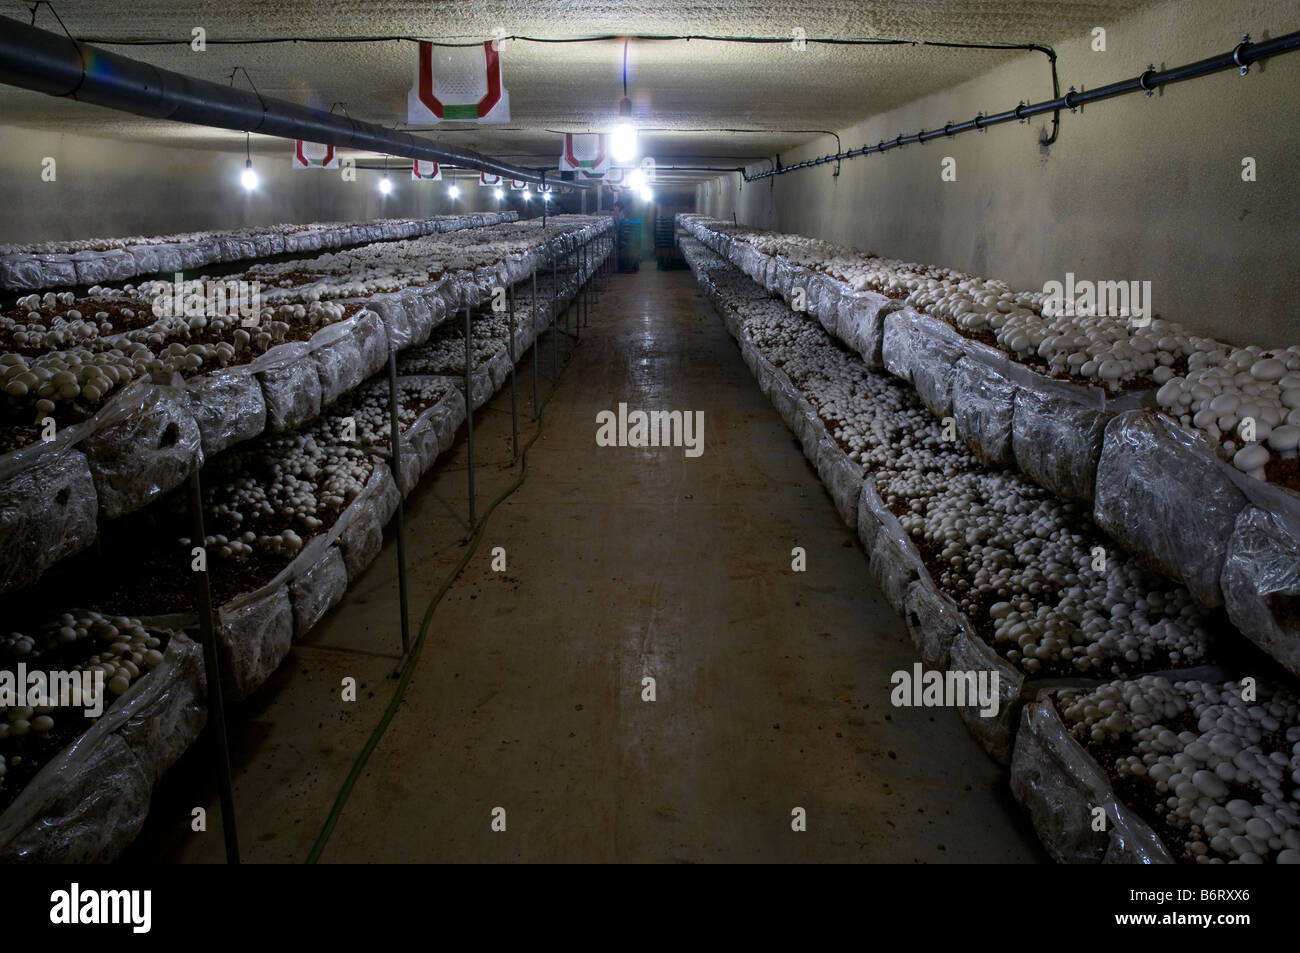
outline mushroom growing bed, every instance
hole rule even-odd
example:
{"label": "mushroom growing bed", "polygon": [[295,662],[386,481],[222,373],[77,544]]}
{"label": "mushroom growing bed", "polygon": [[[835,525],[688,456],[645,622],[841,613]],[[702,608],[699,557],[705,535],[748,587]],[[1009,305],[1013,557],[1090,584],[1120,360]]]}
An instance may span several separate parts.
{"label": "mushroom growing bed", "polygon": [[[136,511],[178,486],[203,459],[266,431],[286,432],[312,422],[325,407],[383,366],[389,348],[418,343],[456,307],[481,302],[498,284],[518,278],[537,263],[608,231],[609,220],[565,215],[543,229],[535,222],[465,230],[408,242],[394,242],[249,271],[222,281],[277,279],[263,298],[255,326],[246,327],[242,314],[152,314],[154,286],[102,288],[25,297],[0,319],[0,334],[13,349],[0,357],[0,446],[11,452],[0,454],[0,550],[10,556],[0,574],[0,592],[31,584],[52,564],[92,543],[98,532],[97,524]],[[70,491],[34,496],[29,489],[33,483],[66,485]]]}
{"label": "mushroom growing bed", "polygon": [[[60,700],[24,698],[25,703],[0,710],[0,859],[11,862],[100,861],[110,859],[127,844],[144,821],[151,787],[197,737],[205,721],[200,648],[182,633],[135,618],[74,609],[36,621],[24,621],[0,640],[0,669],[15,673],[24,664],[31,690],[33,672],[42,672],[51,687],[54,675],[102,678],[102,693],[96,694],[93,680],[87,686],[91,693],[64,706],[31,702]],[[101,705],[99,715],[86,715]]]}
{"label": "mushroom growing bed", "polygon": [[[728,252],[754,279],[789,300],[795,286],[811,292],[819,275],[837,282],[836,298],[851,292],[875,292],[904,306],[908,312],[938,319],[966,339],[1039,376],[1098,390],[1100,404],[1125,393],[1155,391],[1155,402],[1186,428],[1204,435],[1217,454],[1251,476],[1300,492],[1300,464],[1295,457],[1300,438],[1300,346],[1270,349],[1255,346],[1238,348],[1193,333],[1158,315],[1147,320],[1101,314],[1069,314],[1043,291],[1017,292],[1000,281],[931,266],[888,259],[801,236],[768,233],[698,216],[680,216],[678,226]],[[989,358],[978,348],[969,348],[968,356]]]}
{"label": "mushroom growing bed", "polygon": [[[0,608],[16,632],[0,643],[0,656],[66,668],[102,667],[112,705],[93,725],[77,714],[22,708],[0,713],[0,858],[57,861],[110,861],[130,842],[145,819],[152,786],[197,736],[205,717],[201,652],[181,631],[195,625],[194,541],[184,493],[161,491],[147,505],[97,526],[97,513],[78,504],[95,500],[104,454],[70,447],[48,449],[21,473],[27,482],[0,483],[0,514],[35,553],[48,541],[10,518],[8,498],[60,498],[77,513],[63,525],[81,531],[89,553],[58,553],[59,564],[28,588],[0,596]],[[318,407],[305,422],[277,431],[259,427],[227,449],[218,444],[202,457],[204,552],[228,694],[240,700],[259,688],[284,659],[293,640],[311,629],[378,555],[401,488],[409,493],[438,455],[451,447],[464,414],[463,377],[399,376],[399,426],[404,478],[397,483],[384,460],[392,449],[386,373],[342,388],[331,402],[324,399],[327,367],[312,350],[286,360],[307,366],[322,392]],[[484,360],[475,377],[474,401],[486,400],[502,384],[509,359],[505,342],[506,316],[485,313],[474,322],[476,351]],[[608,229],[607,223],[584,220],[568,231],[548,230],[537,246],[558,250]],[[516,360],[533,336],[528,308],[517,308]],[[228,397],[219,390],[194,391],[193,414]],[[40,609],[59,605],[67,591],[77,591],[80,608],[61,615]],[[368,326],[351,320],[340,326],[348,340],[362,340]],[[480,275],[457,300],[477,305],[483,285]],[[68,459],[80,460],[85,479],[79,483],[66,473]],[[385,340],[378,314],[361,310]],[[199,434],[194,433],[186,451],[196,455]],[[120,453],[131,453],[131,441],[122,439]]]}
{"label": "mushroom growing bed", "polygon": [[[1231,621],[1252,641],[1298,675],[1300,669],[1300,483],[1294,478],[1300,466],[1292,444],[1300,349],[1231,348],[1217,341],[1189,336],[1157,319],[1145,328],[1122,328],[1114,318],[1091,319],[1096,341],[1127,342],[1142,356],[1141,367],[1157,361],[1147,390],[1087,387],[1066,369],[1034,365],[1025,350],[1045,324],[1008,351],[983,328],[973,337],[958,319],[974,310],[937,317],[931,301],[914,299],[931,313],[895,306],[871,289],[900,290],[870,269],[895,267],[861,255],[855,271],[846,263],[853,255],[794,240],[792,263],[778,254],[788,236],[750,240],[748,230],[682,215],[678,225],[742,266],[756,285],[792,300],[799,286],[808,290],[807,306],[825,328],[872,367],[880,366],[910,384],[930,413],[955,425],[956,432],[983,462],[998,466],[1017,465],[1023,474],[1063,498],[1091,503],[1096,525],[1147,566],[1186,586],[1194,599],[1208,608],[1226,604]],[[1000,334],[1017,311],[1015,303],[1002,292],[978,303]],[[1063,333],[1037,343],[1049,363],[1078,342]],[[837,277],[821,280],[822,271],[796,270],[829,260]],[[929,283],[953,278],[933,275],[912,281],[923,298]]]}
{"label": "mushroom growing bed", "polygon": [[[1194,601],[1187,588],[1147,569],[1096,527],[1087,503],[1064,500],[1014,472],[990,467],[948,433],[904,383],[868,368],[860,356],[845,351],[818,322],[761,294],[700,243],[683,237],[682,251],[741,347],[747,363],[808,450],[807,417],[787,414],[781,403],[791,399],[764,381],[780,371],[815,418],[823,434],[864,471],[857,524],[873,573],[889,602],[905,615],[909,632],[927,665],[959,671],[999,672],[1000,712],[989,720],[962,708],[962,719],[990,753],[1005,763],[1020,762],[1012,781],[1057,859],[1133,860],[1133,853],[1065,842],[1056,831],[1048,788],[1069,786],[1069,757],[1046,757],[1042,730],[1020,752],[1016,734],[1025,739],[1031,718],[1040,718],[1041,692],[1064,682],[1089,686],[1080,692],[1166,679],[1218,677],[1230,665],[1261,661],[1224,619]],[[1150,834],[1151,855],[1165,856],[1158,836]],[[1146,829],[1140,819],[1124,814],[1123,823]],[[1068,830],[1087,829],[1088,816]],[[836,486],[826,485],[839,506]]]}
{"label": "mushroom growing bed", "polygon": [[[1022,726],[1023,752],[1013,770],[1013,786],[1059,859],[1103,849],[1109,833],[1092,831],[1087,823],[1062,824],[1052,815],[1089,813],[1092,805],[1109,801],[1122,807],[1106,811],[1113,816],[1128,811],[1137,818],[1138,840],[1147,843],[1148,860],[1193,863],[1300,863],[1300,702],[1293,688],[1264,681],[1212,681],[1146,677],[1083,689],[1065,690],[1041,700]],[[1076,779],[1092,778],[1092,788],[1083,796],[1053,796],[1041,773],[1055,759],[1081,761]],[[1053,835],[1052,828],[1083,828],[1072,838]]]}
{"label": "mushroom growing bed", "polygon": [[263,256],[312,251],[368,242],[404,239],[420,235],[517,220],[515,211],[417,219],[395,219],[356,223],[341,222],[304,224],[291,223],[257,228],[151,236],[0,245],[0,287],[10,290],[30,290],[60,286],[87,285],[157,273],[188,270],[206,265]]}

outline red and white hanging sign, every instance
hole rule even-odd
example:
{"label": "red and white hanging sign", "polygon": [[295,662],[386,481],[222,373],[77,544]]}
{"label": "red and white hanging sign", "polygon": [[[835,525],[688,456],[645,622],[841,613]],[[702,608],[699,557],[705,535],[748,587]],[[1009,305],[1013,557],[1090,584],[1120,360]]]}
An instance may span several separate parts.
{"label": "red and white hanging sign", "polygon": [[334,146],[296,140],[292,163],[294,169],[320,168],[335,169],[339,167],[338,158]]}
{"label": "red and white hanging sign", "polygon": [[412,180],[427,181],[440,181],[442,177],[440,166],[437,161],[415,159],[412,166],[411,175]]}
{"label": "red and white hanging sign", "polygon": [[528,189],[528,182],[524,180],[518,180],[512,179],[510,185],[510,189],[516,191]]}
{"label": "red and white hanging sign", "polygon": [[607,171],[609,167],[609,160],[606,148],[606,134],[576,134],[566,133],[564,148],[559,161],[559,170],[564,171],[583,171],[591,175],[598,175]]}
{"label": "red and white hanging sign", "polygon": [[420,42],[414,87],[408,92],[408,123],[423,124],[453,121],[501,123],[510,120],[509,95],[502,83],[500,55],[494,41],[486,41],[482,46],[456,47],[435,47],[429,42]]}
{"label": "red and white hanging sign", "polygon": [[481,171],[479,179],[479,185],[486,187],[499,187],[502,183],[502,176],[490,174]]}

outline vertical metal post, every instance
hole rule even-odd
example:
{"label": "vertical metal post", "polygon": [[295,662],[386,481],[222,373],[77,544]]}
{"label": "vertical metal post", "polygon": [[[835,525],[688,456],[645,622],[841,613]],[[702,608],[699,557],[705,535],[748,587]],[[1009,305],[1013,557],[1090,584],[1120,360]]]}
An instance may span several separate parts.
{"label": "vertical metal post", "polygon": [[468,498],[469,528],[467,539],[473,534],[476,524],[474,484],[474,412],[472,386],[472,373],[473,369],[471,304],[467,302],[465,310],[465,397],[467,413],[468,483]]}
{"label": "vertical metal post", "polygon": [[534,266],[532,275],[530,319],[533,332],[533,344],[532,348],[533,356],[532,366],[533,389],[533,419],[536,420],[538,415],[538,386],[540,343],[541,333],[538,329],[537,314],[537,286],[536,269]]}
{"label": "vertical metal post", "polygon": [[575,338],[580,338],[581,328],[581,299],[579,282],[581,278],[579,260],[579,248],[576,243],[571,246],[569,256],[574,285],[573,290],[572,307],[566,310],[566,314],[570,314],[573,322]]}
{"label": "vertical metal post", "polygon": [[[217,751],[218,773],[218,787],[227,863],[240,864],[223,691],[220,674],[220,661],[217,648],[209,579],[205,561],[205,570],[196,573],[199,629],[204,659],[209,724]],[[192,535],[195,545],[203,546],[206,538],[204,527],[199,467],[195,467],[189,477],[189,506],[191,515]]]}
{"label": "vertical metal post", "polygon": [[551,301],[548,309],[549,321],[552,327],[553,341],[553,371],[552,376],[553,392],[558,383],[559,363],[559,338],[558,315],[556,308],[556,256],[553,248],[551,254]]}
{"label": "vertical metal post", "polygon": [[515,327],[514,287],[512,283],[508,290],[509,326],[509,341],[508,348],[511,365],[510,372],[510,384],[512,427],[512,465],[518,460],[518,421],[516,375]]}
{"label": "vertical metal post", "polygon": [[404,515],[404,501],[406,489],[403,477],[400,442],[399,401],[397,378],[396,350],[390,347],[388,359],[388,370],[390,397],[390,433],[393,476],[399,492],[395,516],[402,647],[402,656],[397,669],[399,673],[408,662],[411,648],[409,630]]}

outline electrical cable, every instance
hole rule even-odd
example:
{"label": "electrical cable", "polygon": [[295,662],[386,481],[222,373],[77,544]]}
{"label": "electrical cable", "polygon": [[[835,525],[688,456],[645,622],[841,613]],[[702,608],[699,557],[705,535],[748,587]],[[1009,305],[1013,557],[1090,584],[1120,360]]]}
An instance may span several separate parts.
{"label": "electrical cable", "polygon": [[[408,662],[402,672],[392,698],[355,761],[341,788],[306,861],[310,864],[316,864],[328,843],[346,804],[369,759],[374,752],[394,717],[414,674],[429,631],[429,626],[436,608],[458,578],[476,552],[490,518],[497,506],[519,489],[527,477],[527,452],[541,435],[544,421],[544,411],[557,389],[565,368],[561,368],[556,378],[556,386],[537,409],[537,426],[535,432],[524,446],[520,458],[520,472],[516,480],[490,503],[470,537],[466,551],[435,593],[427,606]],[[533,346],[535,361],[540,357],[536,341]]]}

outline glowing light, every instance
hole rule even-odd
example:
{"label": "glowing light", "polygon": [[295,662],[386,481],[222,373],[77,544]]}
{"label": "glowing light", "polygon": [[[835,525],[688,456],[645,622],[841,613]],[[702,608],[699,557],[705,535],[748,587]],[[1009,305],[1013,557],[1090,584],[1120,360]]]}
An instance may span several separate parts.
{"label": "glowing light", "polygon": [[378,187],[380,192],[384,195],[388,195],[392,189],[392,183],[386,174],[380,181]]}
{"label": "glowing light", "polygon": [[522,193],[523,200],[527,202],[531,199],[532,195],[529,189],[525,188]]}
{"label": "glowing light", "polygon": [[241,183],[248,192],[256,189],[259,183],[259,178],[256,173],[252,168],[251,159],[246,161],[246,166],[241,175]]}
{"label": "glowing light", "polygon": [[459,197],[460,193],[459,187],[453,184],[448,187],[447,193],[450,198],[455,199]]}
{"label": "glowing light", "polygon": [[543,200],[549,203],[551,200],[551,195],[548,191],[548,193],[543,193]]}
{"label": "glowing light", "polygon": [[644,172],[639,168],[632,171],[628,177],[628,185],[631,189],[638,190],[644,190],[646,187],[646,177]]}
{"label": "glowing light", "polygon": [[611,140],[611,156],[617,162],[627,162],[635,158],[637,147],[637,133],[635,127],[631,123],[623,122],[614,127]]}
{"label": "glowing light", "polygon": [[643,201],[648,203],[654,200],[653,192],[648,188],[644,188],[640,190],[640,197]]}
{"label": "glowing light", "polygon": [[498,188],[494,193],[495,198],[499,201],[499,200],[503,199],[504,195],[504,191]]}

